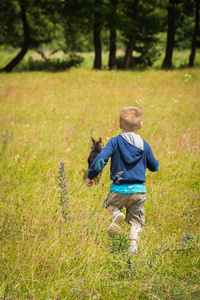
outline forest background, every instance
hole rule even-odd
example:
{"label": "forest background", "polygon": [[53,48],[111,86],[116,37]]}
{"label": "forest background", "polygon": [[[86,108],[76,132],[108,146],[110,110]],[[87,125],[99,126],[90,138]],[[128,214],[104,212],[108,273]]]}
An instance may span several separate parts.
{"label": "forest background", "polygon": [[[2,0],[0,6],[0,41],[1,49],[0,54],[1,60],[0,65],[1,71],[10,72],[14,70],[64,70],[72,66],[84,65],[85,53],[91,53],[93,61],[92,68],[97,69],[136,69],[151,66],[167,69],[172,67],[199,66],[198,49],[200,44],[199,29],[199,0],[186,1],[174,0],[165,1],[157,0],[144,1],[140,0],[80,0],[76,1],[68,0],[45,0],[40,1],[32,0]],[[174,51],[185,54],[184,59],[177,64],[173,59]],[[108,53],[105,60],[104,53]]]}

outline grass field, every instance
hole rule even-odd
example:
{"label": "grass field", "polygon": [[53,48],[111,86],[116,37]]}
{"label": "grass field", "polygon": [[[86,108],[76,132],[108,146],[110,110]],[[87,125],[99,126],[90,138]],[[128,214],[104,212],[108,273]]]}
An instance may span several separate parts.
{"label": "grass field", "polygon": [[[36,300],[81,299],[166,299],[195,300],[200,299],[199,277],[200,265],[199,249],[200,245],[200,196],[199,189],[200,167],[199,163],[200,139],[200,69],[191,69],[168,71],[118,72],[72,69],[67,72],[53,74],[44,72],[0,74],[0,205],[0,299],[32,299]],[[146,221],[141,238],[139,255],[132,257],[128,256],[127,251],[129,226],[124,224],[122,233],[116,240],[109,240],[106,231],[110,223],[110,217],[102,206],[111,182],[109,178],[109,165],[104,168],[101,183],[89,189],[84,182],[87,175],[87,159],[91,145],[91,134],[96,140],[101,136],[105,145],[111,137],[120,133],[118,126],[118,116],[120,108],[127,104],[139,105],[144,111],[144,124],[140,134],[150,145],[160,164],[160,172],[146,174],[147,200],[145,205],[146,213]],[[67,193],[69,204],[68,220],[64,222],[61,208],[67,209],[60,205],[58,180],[60,163],[64,163]]]}

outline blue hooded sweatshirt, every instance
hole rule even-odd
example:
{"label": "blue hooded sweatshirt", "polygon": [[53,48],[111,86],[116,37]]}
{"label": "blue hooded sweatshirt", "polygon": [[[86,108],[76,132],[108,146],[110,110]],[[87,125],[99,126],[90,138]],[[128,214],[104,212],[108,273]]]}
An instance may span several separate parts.
{"label": "blue hooded sweatshirt", "polygon": [[113,184],[111,184],[111,190],[120,193],[134,193],[138,192],[142,193],[146,193],[146,189],[143,184],[146,180],[145,178],[146,168],[153,172],[158,171],[159,169],[159,162],[155,158],[149,145],[146,141],[145,141],[138,135],[132,132],[128,132],[126,133],[122,133],[110,139],[99,155],[96,158],[90,168],[88,174],[88,178],[91,179],[95,178],[108,162],[109,157],[111,157],[110,176],[111,180],[113,180]]}

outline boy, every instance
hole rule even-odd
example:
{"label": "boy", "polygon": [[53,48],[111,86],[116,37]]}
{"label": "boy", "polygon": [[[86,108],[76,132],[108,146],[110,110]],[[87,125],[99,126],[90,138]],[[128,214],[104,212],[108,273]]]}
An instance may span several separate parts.
{"label": "boy", "polygon": [[110,139],[106,146],[102,150],[100,154],[96,158],[90,168],[88,173],[87,186],[91,187],[94,183],[94,179],[107,163],[110,156],[111,158],[110,177],[113,181],[110,187],[110,191],[102,206],[106,207],[109,213],[113,215],[113,219],[108,229],[108,236],[113,237],[120,233],[121,225],[125,218],[125,216],[121,210],[124,207],[126,207],[126,220],[130,225],[130,243],[129,252],[137,253],[139,240],[145,220],[144,211],[145,213],[144,205],[146,197],[146,189],[144,185],[145,179],[146,168],[153,172],[158,171],[159,169],[159,162],[155,158],[149,145],[137,134],[138,130],[142,128],[143,123],[142,122],[143,111],[138,107],[133,105],[129,105],[122,107],[120,114],[119,125],[122,130],[122,133]]}

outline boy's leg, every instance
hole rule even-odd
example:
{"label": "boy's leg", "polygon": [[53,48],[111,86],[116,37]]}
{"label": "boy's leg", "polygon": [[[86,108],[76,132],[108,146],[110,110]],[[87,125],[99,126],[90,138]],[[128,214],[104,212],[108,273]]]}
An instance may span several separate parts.
{"label": "boy's leg", "polygon": [[130,228],[130,243],[129,252],[137,253],[138,249],[138,245],[140,237],[142,230],[143,229],[139,226],[131,225]]}
{"label": "boy's leg", "polygon": [[121,229],[121,225],[125,219],[125,216],[120,209],[123,208],[125,199],[125,195],[110,191],[107,196],[103,204],[104,207],[108,209],[108,211],[113,217],[112,222],[107,231],[109,236],[109,237],[113,238],[114,237],[119,233]]}
{"label": "boy's leg", "polygon": [[109,237],[113,238],[114,237],[119,233],[121,229],[121,225],[125,219],[125,215],[123,214],[121,210],[116,207],[115,207],[112,205],[111,204],[108,208],[108,212],[113,215],[113,217],[112,222],[107,231],[109,236]]}
{"label": "boy's leg", "polygon": [[111,206],[107,206],[109,207],[107,208],[109,213],[112,215],[113,215],[113,217],[118,213],[122,211],[116,207],[112,205],[109,205]]}
{"label": "boy's leg", "polygon": [[137,253],[138,247],[138,245],[143,226],[145,222],[145,212],[144,205],[146,197],[146,195],[137,193],[136,194],[132,194],[132,196],[130,196],[130,205],[127,206],[127,215],[126,219],[127,221],[130,225],[130,236],[129,234],[130,239],[130,243],[129,252]]}

